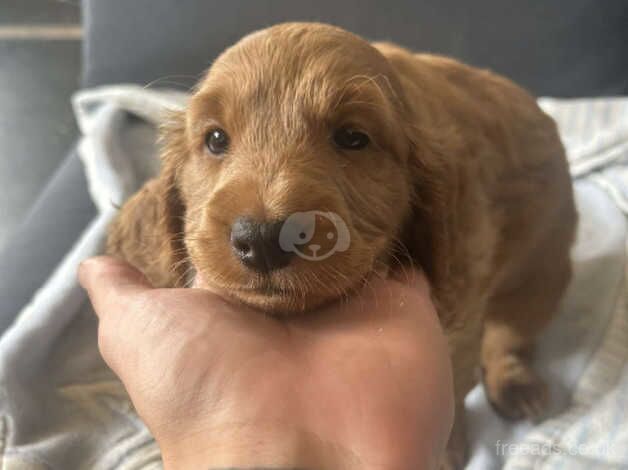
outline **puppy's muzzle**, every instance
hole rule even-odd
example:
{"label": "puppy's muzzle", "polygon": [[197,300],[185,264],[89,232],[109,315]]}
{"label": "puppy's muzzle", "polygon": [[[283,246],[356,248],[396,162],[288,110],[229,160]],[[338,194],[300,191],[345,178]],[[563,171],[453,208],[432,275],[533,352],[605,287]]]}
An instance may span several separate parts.
{"label": "puppy's muzzle", "polygon": [[242,264],[248,268],[257,272],[265,274],[283,268],[289,264],[294,253],[285,251],[280,247],[279,236],[284,221],[259,222],[249,217],[238,217],[232,226],[230,239],[233,251]]}

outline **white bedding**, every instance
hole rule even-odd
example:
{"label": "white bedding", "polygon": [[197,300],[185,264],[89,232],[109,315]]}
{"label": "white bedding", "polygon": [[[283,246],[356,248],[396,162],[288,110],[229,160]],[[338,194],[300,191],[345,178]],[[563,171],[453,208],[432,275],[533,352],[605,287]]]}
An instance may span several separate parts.
{"label": "white bedding", "polygon": [[[186,96],[173,92],[147,90],[133,86],[119,86],[84,91],[75,96],[75,110],[84,136],[80,148],[98,215],[44,286],[0,340],[0,460],[3,470],[26,469],[161,469],[158,450],[147,430],[133,411],[122,386],[100,359],[96,346],[96,322],[84,293],[76,283],[75,272],[79,260],[101,251],[106,226],[115,213],[114,204],[120,204],[156,171],[155,126],[164,107],[181,106]],[[628,469],[628,317],[625,305],[626,281],[626,215],[628,208],[628,98],[586,100],[541,100],[541,106],[557,120],[569,155],[580,218],[577,242],[573,250],[575,275],[559,315],[542,338],[538,356],[539,371],[547,378],[552,390],[551,410],[545,421],[536,424],[503,422],[489,409],[480,386],[466,399],[470,419],[469,434],[473,452],[469,468],[478,470],[507,469]]]}

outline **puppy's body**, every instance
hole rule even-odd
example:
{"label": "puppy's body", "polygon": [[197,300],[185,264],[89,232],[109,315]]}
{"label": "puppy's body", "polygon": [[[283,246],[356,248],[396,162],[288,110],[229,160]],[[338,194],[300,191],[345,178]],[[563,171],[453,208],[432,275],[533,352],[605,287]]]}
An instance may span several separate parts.
{"label": "puppy's body", "polygon": [[[535,338],[553,315],[570,276],[569,251],[576,220],[570,180],[563,149],[554,122],[539,109],[534,99],[508,80],[443,57],[413,53],[390,44],[370,44],[337,28],[314,24],[286,24],[250,35],[219,58],[199,87],[186,113],[175,117],[166,130],[162,174],[126,203],[111,229],[107,251],[125,257],[159,286],[183,286],[196,272],[215,290],[262,309],[285,313],[310,309],[347,293],[370,272],[407,256],[428,273],[441,319],[450,340],[458,408],[446,466],[461,466],[464,460],[463,398],[474,384],[476,367],[481,364],[488,396],[499,412],[513,418],[537,416],[545,401],[544,385],[529,367],[529,356]],[[229,247],[229,232],[235,218],[243,214],[265,220],[282,220],[295,211],[332,210],[348,222],[352,248],[318,264],[295,259],[288,267],[266,274],[251,273],[234,260]],[[356,153],[330,148],[327,136],[348,123],[369,135],[371,145]],[[217,161],[203,150],[203,136],[217,125],[230,131],[229,152]],[[229,88],[235,74],[237,87]]]}
{"label": "puppy's body", "polygon": [[[462,421],[464,397],[475,383],[477,358],[481,356],[482,374],[489,399],[501,414],[509,418],[536,417],[542,412],[547,397],[544,385],[528,366],[534,339],[555,313],[570,277],[569,249],[573,240],[576,218],[570,179],[563,148],[554,122],[539,109],[534,99],[511,82],[487,71],[475,69],[446,58],[421,54],[411,54],[392,45],[383,44],[377,46],[394,66],[411,101],[422,105],[414,107],[416,122],[423,122],[434,133],[444,159],[428,178],[445,183],[436,189],[426,182],[427,215],[418,215],[418,220],[427,220],[427,231],[439,225],[442,232],[431,235],[437,240],[431,244],[409,243],[420,265],[431,266],[431,277],[450,341],[456,382],[457,420],[452,436],[454,451],[449,454],[451,467],[461,467],[466,457],[463,452],[464,428]],[[410,224],[423,236],[423,226],[415,220]],[[417,180],[425,169],[418,167]]]}

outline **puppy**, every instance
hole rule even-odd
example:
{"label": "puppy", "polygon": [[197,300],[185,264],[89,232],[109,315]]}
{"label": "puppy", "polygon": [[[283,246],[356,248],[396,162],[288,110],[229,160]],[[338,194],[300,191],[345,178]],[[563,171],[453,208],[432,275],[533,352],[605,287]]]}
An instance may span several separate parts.
{"label": "puppy", "polygon": [[565,155],[554,121],[540,110],[533,97],[507,79],[440,56],[414,53],[391,44],[369,42],[341,29],[323,24],[289,23],[250,34],[220,56],[197,87],[185,112],[175,113],[164,128],[161,173],[125,204],[110,230],[107,252],[123,257],[144,272],[156,286],[188,286],[197,276],[213,291],[268,312],[284,315],[307,311],[352,292],[372,272],[408,263],[421,267],[429,277],[440,318],[449,339],[455,378],[457,414],[443,468],[461,468],[466,458],[463,399],[475,383],[478,365],[489,399],[499,413],[510,418],[538,417],[547,399],[544,384],[529,366],[534,340],[553,315],[570,277],[569,251],[577,219]]}

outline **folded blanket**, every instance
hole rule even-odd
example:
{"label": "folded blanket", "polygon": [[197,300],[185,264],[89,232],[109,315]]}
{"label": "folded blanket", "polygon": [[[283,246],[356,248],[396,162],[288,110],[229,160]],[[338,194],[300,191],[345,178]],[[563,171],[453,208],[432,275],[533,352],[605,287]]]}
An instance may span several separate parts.
{"label": "folded blanket", "polygon": [[[158,169],[155,145],[155,128],[164,109],[183,106],[186,96],[178,92],[146,90],[135,86],[116,86],[80,92],[73,101],[83,137],[80,146],[92,196],[100,212],[46,283],[0,339],[0,459],[3,469],[161,469],[160,453],[148,431],[135,413],[121,384],[101,360],[97,350],[96,321],[86,296],[76,282],[76,268],[82,258],[101,252],[107,225],[115,214],[116,208]],[[500,468],[531,469],[628,468],[628,366],[628,318],[625,306],[626,213],[628,209],[628,99],[564,100],[542,99],[541,106],[557,120],[568,151],[575,184],[580,223],[573,255],[575,274],[560,313],[542,338],[538,355],[538,369],[549,382],[553,397],[547,420],[536,424],[503,422],[490,409],[480,386],[468,396],[469,436],[473,452],[469,468],[487,470]]]}

